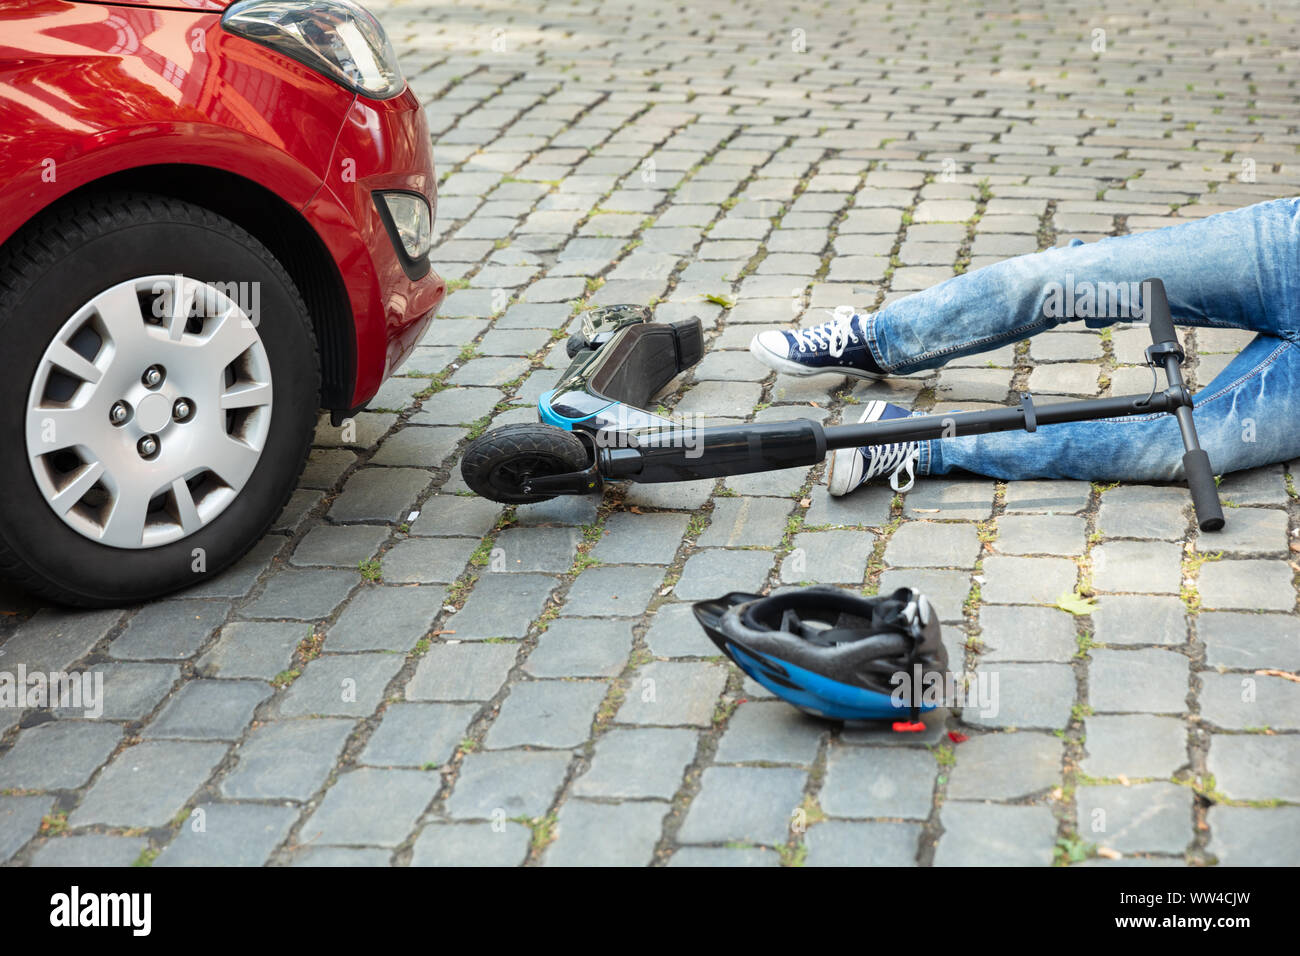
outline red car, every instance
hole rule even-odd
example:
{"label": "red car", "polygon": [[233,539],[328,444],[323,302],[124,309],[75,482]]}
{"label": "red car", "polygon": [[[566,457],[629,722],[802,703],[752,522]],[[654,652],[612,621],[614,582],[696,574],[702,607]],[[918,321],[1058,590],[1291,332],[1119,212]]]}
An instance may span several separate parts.
{"label": "red car", "polygon": [[29,0],[0,6],[0,421],[0,572],[30,589],[65,603],[100,605],[142,600],[198,582],[232,563],[266,532],[296,485],[321,406],[339,420],[363,406],[415,345],[446,291],[427,261],[436,202],[429,130],[380,23],[350,0],[120,0]]}

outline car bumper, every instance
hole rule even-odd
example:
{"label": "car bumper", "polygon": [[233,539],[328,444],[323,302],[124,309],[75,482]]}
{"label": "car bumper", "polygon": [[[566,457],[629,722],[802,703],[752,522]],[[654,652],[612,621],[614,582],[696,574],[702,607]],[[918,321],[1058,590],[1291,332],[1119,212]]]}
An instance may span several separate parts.
{"label": "car bumper", "polygon": [[445,282],[431,269],[418,279],[409,277],[410,263],[396,247],[377,205],[379,191],[402,191],[422,194],[429,202],[432,215],[436,216],[436,184],[428,126],[415,95],[409,90],[386,102],[356,98],[341,128],[320,190],[304,212],[333,256],[342,277],[353,316],[355,333],[355,385],[350,408],[362,407],[412,351],[445,297]]}

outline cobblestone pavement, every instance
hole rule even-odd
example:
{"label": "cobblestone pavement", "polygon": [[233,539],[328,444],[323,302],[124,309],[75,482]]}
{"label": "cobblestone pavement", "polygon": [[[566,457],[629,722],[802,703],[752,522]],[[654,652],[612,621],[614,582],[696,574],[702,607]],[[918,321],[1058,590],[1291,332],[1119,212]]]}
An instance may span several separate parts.
{"label": "cobblestone pavement", "polygon": [[[0,859],[18,863],[522,864],[1247,864],[1300,862],[1300,687],[1295,572],[1297,462],[1225,478],[1228,530],[1201,539],[1179,487],[932,479],[899,499],[877,488],[831,502],[816,468],[504,509],[468,495],[456,467],[462,443],[492,423],[526,421],[564,363],[562,334],[583,306],[651,302],[660,320],[700,315],[709,333],[707,357],[663,404],[728,420],[845,419],[869,395],[924,408],[989,408],[1026,386],[1043,395],[1114,395],[1148,388],[1142,329],[1056,331],[919,378],[872,385],[772,376],[744,351],[756,328],[820,320],[836,304],[873,307],[955,273],[1067,240],[1150,229],[1297,191],[1296,8],[1283,3],[1162,4],[1149,15],[1094,3],[661,3],[428,5],[417,1],[380,7],[413,85],[427,104],[442,179],[435,264],[456,288],[410,361],[347,430],[321,425],[308,470],[281,523],[238,567],[203,588],[140,608],[73,614],[5,594],[0,667],[102,672],[108,701],[104,717],[0,709]],[[999,712],[942,712],[923,734],[832,727],[800,716],[721,661],[688,614],[689,600],[809,579],[883,590],[914,583],[937,598],[955,665],[999,681]],[[1202,385],[1244,344],[1236,333],[1196,332],[1186,338]],[[1075,590],[1094,597],[1096,611],[1078,617],[1055,606]]]}

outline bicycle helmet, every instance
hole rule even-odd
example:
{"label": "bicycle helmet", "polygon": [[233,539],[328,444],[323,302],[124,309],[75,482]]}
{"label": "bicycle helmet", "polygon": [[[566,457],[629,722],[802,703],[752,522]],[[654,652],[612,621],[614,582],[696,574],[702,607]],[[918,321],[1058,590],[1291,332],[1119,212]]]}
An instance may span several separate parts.
{"label": "bicycle helmet", "polygon": [[[833,587],[815,586],[786,591],[769,597],[737,592],[692,605],[696,617],[714,643],[750,677],[793,705],[813,715],[839,720],[909,719],[914,726],[920,712],[934,708],[920,699],[926,675],[933,673],[942,678],[949,664],[936,613],[926,597],[913,589],[903,587],[886,596],[866,598]],[[917,729],[913,726],[895,726],[899,729]]]}

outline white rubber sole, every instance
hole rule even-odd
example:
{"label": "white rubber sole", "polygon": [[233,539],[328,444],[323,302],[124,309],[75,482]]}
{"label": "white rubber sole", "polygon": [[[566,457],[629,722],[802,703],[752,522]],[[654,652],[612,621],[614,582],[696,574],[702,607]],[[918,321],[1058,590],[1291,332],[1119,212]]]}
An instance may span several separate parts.
{"label": "white rubber sole", "polygon": [[757,360],[783,374],[801,377],[808,377],[824,374],[832,374],[876,381],[889,377],[888,375],[869,372],[848,366],[820,368],[812,368],[790,360],[777,354],[763,345],[756,334],[751,340],[749,351]]}

